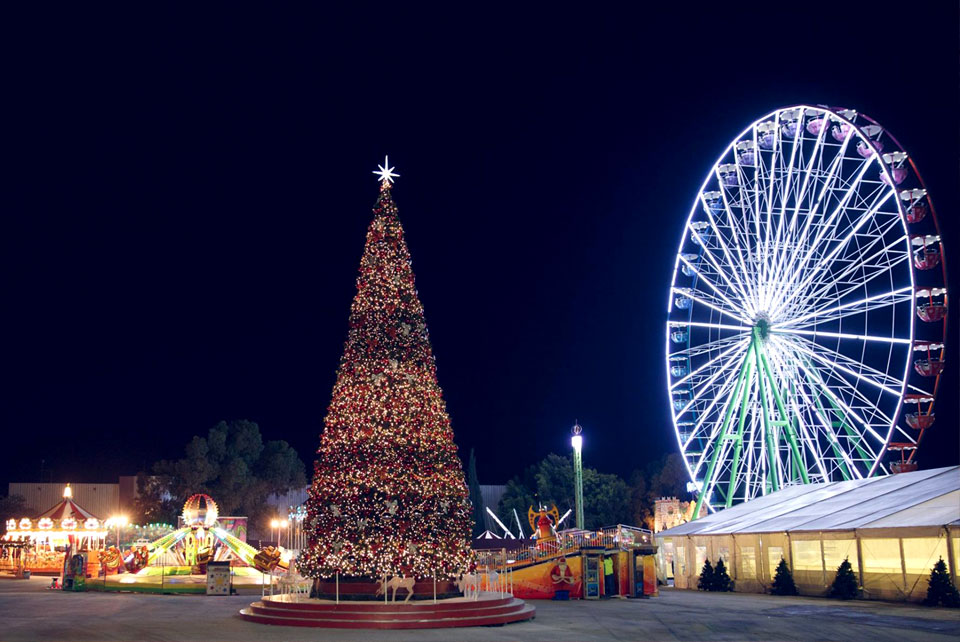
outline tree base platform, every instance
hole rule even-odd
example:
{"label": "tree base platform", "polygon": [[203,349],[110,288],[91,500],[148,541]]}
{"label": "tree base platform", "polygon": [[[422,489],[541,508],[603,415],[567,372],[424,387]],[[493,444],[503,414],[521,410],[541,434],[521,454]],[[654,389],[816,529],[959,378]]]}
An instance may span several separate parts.
{"label": "tree base platform", "polygon": [[338,605],[335,601],[310,598],[297,599],[296,595],[281,595],[263,598],[240,611],[240,617],[249,621],[264,624],[326,628],[371,629],[406,629],[449,628],[479,626],[497,626],[534,619],[536,608],[510,595],[493,592],[481,592],[476,600],[459,597],[436,601],[399,602],[342,601]]}

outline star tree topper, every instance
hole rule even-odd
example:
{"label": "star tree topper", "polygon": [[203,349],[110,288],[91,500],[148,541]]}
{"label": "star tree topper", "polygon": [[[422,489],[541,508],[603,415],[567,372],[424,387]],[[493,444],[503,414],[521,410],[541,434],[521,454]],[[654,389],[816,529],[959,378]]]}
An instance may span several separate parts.
{"label": "star tree topper", "polygon": [[385,161],[383,165],[378,165],[378,170],[374,170],[372,173],[379,176],[381,182],[386,181],[391,184],[394,182],[394,178],[401,176],[393,171],[395,168],[389,166],[388,156],[385,156]]}

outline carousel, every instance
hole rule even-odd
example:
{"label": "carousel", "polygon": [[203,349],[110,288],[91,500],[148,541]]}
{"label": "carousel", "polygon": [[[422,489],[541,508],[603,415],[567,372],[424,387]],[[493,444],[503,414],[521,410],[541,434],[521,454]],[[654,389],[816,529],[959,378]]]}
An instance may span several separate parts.
{"label": "carousel", "polygon": [[65,553],[68,549],[91,552],[103,550],[108,532],[105,523],[72,500],[72,490],[69,483],[64,490],[62,501],[35,518],[8,519],[6,523],[6,533],[0,541],[0,557],[5,567],[19,573],[26,571],[36,574],[58,574],[62,571]]}

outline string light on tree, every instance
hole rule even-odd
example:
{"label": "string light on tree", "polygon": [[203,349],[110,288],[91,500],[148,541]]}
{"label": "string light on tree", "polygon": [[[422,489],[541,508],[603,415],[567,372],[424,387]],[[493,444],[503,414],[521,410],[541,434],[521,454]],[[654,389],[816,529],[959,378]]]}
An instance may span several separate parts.
{"label": "string light on tree", "polygon": [[421,304],[416,291],[410,256],[390,189],[397,175],[387,158],[375,173],[380,179],[380,192],[368,230],[349,322],[349,329],[323,431],[307,505],[308,544],[297,563],[303,575],[314,578],[401,576],[451,578],[465,570],[470,554],[471,509],[463,473],[441,390]]}

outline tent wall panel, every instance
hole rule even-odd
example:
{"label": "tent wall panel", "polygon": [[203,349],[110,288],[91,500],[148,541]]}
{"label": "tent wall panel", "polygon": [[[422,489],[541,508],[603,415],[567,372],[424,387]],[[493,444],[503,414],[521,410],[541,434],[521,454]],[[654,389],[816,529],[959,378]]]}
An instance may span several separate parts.
{"label": "tent wall panel", "polygon": [[[691,588],[689,585],[689,567],[692,556],[689,550],[689,537],[674,537],[674,554],[675,558],[674,571],[675,586],[678,588]],[[695,583],[692,588],[696,588]]]}
{"label": "tent wall panel", "polygon": [[674,579],[674,567],[675,561],[674,542],[674,538],[665,538],[657,541],[657,549],[658,577],[663,580]]}
{"label": "tent wall panel", "polygon": [[948,536],[950,544],[948,551],[951,556],[950,564],[954,578],[955,584],[960,582],[960,531],[951,527],[948,531]]}
{"label": "tent wall panel", "polygon": [[760,537],[761,549],[760,553],[761,581],[767,586],[772,584],[776,569],[781,558],[786,560],[788,566],[792,568],[789,541],[785,533],[762,533]]}
{"label": "tent wall panel", "polygon": [[760,579],[760,540],[759,535],[747,534],[733,536],[736,565],[736,573],[735,590],[739,592],[746,592],[763,593],[766,588]]}
{"label": "tent wall panel", "polygon": [[793,563],[792,568],[793,576],[799,592],[803,595],[821,595],[825,592],[824,565],[822,543],[820,538],[791,539],[791,551]]}
{"label": "tent wall panel", "polygon": [[902,554],[899,538],[871,538],[861,537],[862,566],[863,588],[867,597],[882,599],[901,600],[906,599],[906,589],[902,561]]}
{"label": "tent wall panel", "polygon": [[922,601],[926,596],[929,576],[934,565],[941,558],[946,560],[948,556],[948,543],[945,535],[941,537],[923,538],[902,538],[903,557],[906,579],[907,599],[913,601]]}

